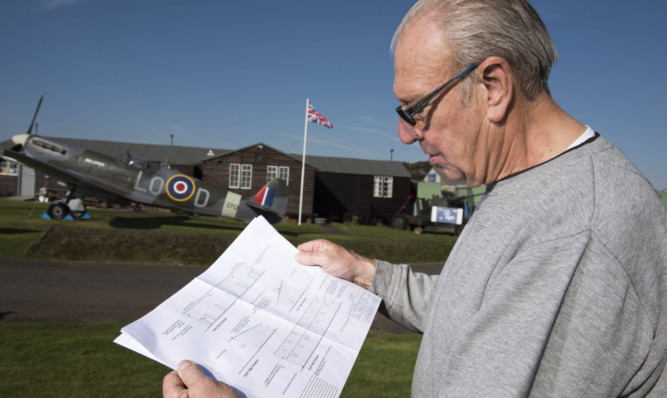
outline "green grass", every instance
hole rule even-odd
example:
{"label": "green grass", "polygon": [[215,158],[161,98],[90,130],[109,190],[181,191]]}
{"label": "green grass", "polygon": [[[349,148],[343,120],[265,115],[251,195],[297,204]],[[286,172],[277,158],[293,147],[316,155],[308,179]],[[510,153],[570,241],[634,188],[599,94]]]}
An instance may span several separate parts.
{"label": "green grass", "polygon": [[118,335],[121,325],[105,324],[94,325],[9,323],[0,322],[0,373],[3,381],[0,385],[0,396],[31,397],[130,397],[159,396],[161,391],[161,380],[168,370],[163,366],[115,344],[111,341]]}
{"label": "green grass", "polygon": [[[11,323],[0,322],[0,372],[2,379],[0,386],[0,397],[66,397],[70,398],[85,397],[160,397],[162,378],[169,370],[164,366],[113,343],[123,324],[110,324],[82,325],[76,324]],[[361,351],[341,396],[346,397],[409,397],[413,369],[421,337],[417,335],[394,335],[389,333],[371,332]]]}
{"label": "green grass", "polygon": [[30,245],[34,242],[48,229],[48,225],[43,222],[38,221],[39,215],[46,209],[46,205],[33,203],[12,201],[4,199],[0,199],[0,254],[15,256],[20,256],[25,254]]}
{"label": "green grass", "polygon": [[344,388],[341,397],[410,397],[413,372],[422,335],[408,334],[397,335],[385,332],[371,331],[368,336],[362,348]]}
{"label": "green grass", "polygon": [[[4,255],[76,261],[180,264],[208,266],[219,256],[248,223],[243,221],[201,216],[188,216],[163,210],[150,210],[139,212],[88,208],[92,218],[88,220],[62,221],[45,220],[40,217],[47,207],[46,203],[22,202],[0,199],[0,255]],[[322,238],[331,240],[367,257],[378,258],[397,263],[443,263],[457,238],[446,234],[416,234],[409,231],[398,231],[385,226],[366,226],[347,223],[335,223],[331,225],[339,234],[319,225],[283,222],[273,225],[285,238],[295,245],[314,239]]]}
{"label": "green grass", "polygon": [[[162,210],[149,210],[142,212],[90,209],[90,220],[60,221],[45,220],[40,217],[47,208],[47,204],[0,199],[0,255],[79,261],[210,265],[246,226],[246,222],[219,218],[186,216]],[[0,322],[0,396],[37,397],[160,397],[162,377],[169,371],[164,366],[112,343],[123,324],[56,324]],[[390,228],[336,223],[331,225],[341,233],[335,233],[320,225],[287,223],[275,224],[276,229],[294,245],[313,239],[324,238],[341,244],[363,255],[395,262],[424,263],[444,262],[457,238],[444,234],[415,234],[409,231],[397,231]],[[409,397],[413,369],[421,337],[413,334],[397,335],[372,331],[365,343],[342,393],[342,397]]]}

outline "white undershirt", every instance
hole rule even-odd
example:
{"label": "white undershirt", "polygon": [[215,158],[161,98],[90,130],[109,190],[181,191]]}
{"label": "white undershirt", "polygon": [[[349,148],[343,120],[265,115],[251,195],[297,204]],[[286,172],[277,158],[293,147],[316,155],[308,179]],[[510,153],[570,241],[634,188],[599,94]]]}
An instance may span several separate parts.
{"label": "white undershirt", "polygon": [[565,150],[568,150],[581,144],[595,135],[594,131],[588,126],[586,124],[586,129],[569,147]]}

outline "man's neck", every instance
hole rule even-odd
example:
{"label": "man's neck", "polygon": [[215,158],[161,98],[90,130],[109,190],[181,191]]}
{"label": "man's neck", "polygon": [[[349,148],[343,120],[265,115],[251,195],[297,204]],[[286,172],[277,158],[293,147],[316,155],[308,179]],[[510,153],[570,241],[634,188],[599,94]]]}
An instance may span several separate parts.
{"label": "man's neck", "polygon": [[543,94],[533,101],[518,101],[517,113],[508,118],[506,134],[508,140],[507,157],[500,174],[499,179],[535,166],[545,162],[559,155],[585,131],[586,127],[568,114],[558,106],[548,94]]}

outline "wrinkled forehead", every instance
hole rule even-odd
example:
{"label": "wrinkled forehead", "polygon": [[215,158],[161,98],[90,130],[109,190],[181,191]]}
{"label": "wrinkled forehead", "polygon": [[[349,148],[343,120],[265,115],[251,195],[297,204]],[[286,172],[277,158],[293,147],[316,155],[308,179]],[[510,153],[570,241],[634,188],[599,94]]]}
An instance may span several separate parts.
{"label": "wrinkled forehead", "polygon": [[411,91],[424,94],[447,77],[451,71],[449,59],[450,51],[443,38],[441,31],[425,18],[417,18],[403,30],[402,34],[396,45],[396,49],[394,57],[394,89],[398,99],[408,98],[412,95],[417,95]]}

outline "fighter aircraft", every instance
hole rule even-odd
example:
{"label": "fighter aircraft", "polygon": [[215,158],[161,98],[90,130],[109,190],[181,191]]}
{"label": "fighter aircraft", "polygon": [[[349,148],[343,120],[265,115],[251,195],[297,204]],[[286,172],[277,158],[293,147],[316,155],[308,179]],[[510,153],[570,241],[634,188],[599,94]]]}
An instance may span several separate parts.
{"label": "fighter aircraft", "polygon": [[12,148],[3,150],[3,155],[32,168],[38,169],[66,184],[68,189],[64,198],[51,203],[47,212],[50,218],[59,220],[70,214],[77,216],[86,213],[81,203],[73,200],[75,192],[80,196],[92,196],[109,199],[122,198],[132,202],[198,214],[233,218],[243,220],[250,220],[260,214],[272,223],[280,221],[285,214],[288,196],[286,184],[282,179],[276,178],[265,185],[253,196],[244,198],[240,195],[166,167],[154,164],[130,153],[114,157],[53,139],[31,134],[43,97],[42,95],[27,133],[12,136]]}

